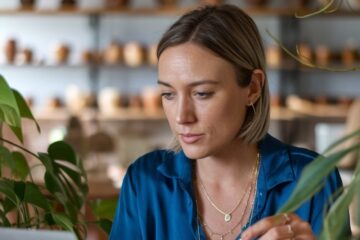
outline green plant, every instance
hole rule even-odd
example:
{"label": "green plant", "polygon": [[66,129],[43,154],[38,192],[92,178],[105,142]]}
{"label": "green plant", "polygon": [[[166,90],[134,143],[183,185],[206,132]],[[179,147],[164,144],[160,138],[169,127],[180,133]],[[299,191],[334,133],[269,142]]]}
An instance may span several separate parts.
{"label": "green plant", "polygon": [[[0,226],[5,227],[61,229],[73,231],[79,239],[84,239],[86,235],[88,222],[85,221],[84,209],[87,202],[88,189],[87,176],[81,161],[70,145],[62,141],[55,142],[50,145],[45,153],[34,153],[19,144],[4,138],[2,132],[4,125],[9,127],[19,141],[23,144],[23,135],[21,122],[22,118],[32,119],[40,133],[40,128],[24,99],[19,92],[10,88],[4,78],[0,74]],[[111,227],[111,214],[105,213],[114,213],[115,201],[96,201],[90,204],[98,216],[96,223],[108,233]],[[38,160],[45,170],[43,182],[38,183],[34,181],[31,171],[25,156],[30,156]]]}
{"label": "green plant", "polygon": [[[308,200],[318,192],[324,184],[324,180],[331,172],[335,170],[337,164],[348,154],[355,152],[357,153],[357,164],[350,183],[337,191],[329,200],[329,205],[324,207],[324,224],[320,239],[328,240],[347,239],[350,237],[345,235],[348,222],[349,205],[354,201],[356,205],[355,216],[355,223],[360,229],[360,195],[358,191],[360,188],[360,128],[340,139],[330,146],[318,157],[304,169],[297,185],[294,191],[288,200],[278,213],[293,212],[303,203]],[[298,50],[294,53],[288,49],[268,31],[267,31],[271,38],[290,56],[301,64],[310,67],[328,71],[341,72],[360,70],[360,66],[356,66],[348,68],[334,68],[318,65],[302,58]],[[310,17],[318,14],[327,13],[331,13],[337,10],[344,0],[327,0],[322,8],[314,12],[300,16],[296,14],[297,17],[302,18]],[[352,143],[350,146],[344,147],[344,142],[351,141]],[[359,239],[360,236],[351,236],[355,239]]]}
{"label": "green plant", "polygon": [[[360,129],[342,138],[333,144],[321,155],[308,165],[305,168],[295,189],[290,198],[280,210],[279,213],[292,212],[296,210],[301,204],[308,200],[318,192],[324,184],[324,179],[336,168],[336,164],[345,156],[351,152],[356,151],[360,152]],[[349,206],[356,195],[356,190],[360,189],[360,153],[358,155],[357,165],[350,183],[342,189],[339,189],[334,195],[332,199],[329,199],[330,209],[327,211],[328,206],[324,206],[324,212],[325,216],[323,230],[320,239],[324,239],[328,240],[335,239],[346,239],[347,236],[343,236],[346,231]],[[333,150],[344,143],[344,142],[354,138],[357,139],[355,143],[348,147],[338,150]]]}

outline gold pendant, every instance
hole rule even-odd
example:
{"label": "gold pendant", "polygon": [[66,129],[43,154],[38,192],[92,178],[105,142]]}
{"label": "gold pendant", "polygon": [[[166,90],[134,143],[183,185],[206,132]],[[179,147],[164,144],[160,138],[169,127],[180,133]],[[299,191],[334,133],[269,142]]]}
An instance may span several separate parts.
{"label": "gold pendant", "polygon": [[231,220],[231,214],[225,214],[224,219],[226,222],[232,221]]}

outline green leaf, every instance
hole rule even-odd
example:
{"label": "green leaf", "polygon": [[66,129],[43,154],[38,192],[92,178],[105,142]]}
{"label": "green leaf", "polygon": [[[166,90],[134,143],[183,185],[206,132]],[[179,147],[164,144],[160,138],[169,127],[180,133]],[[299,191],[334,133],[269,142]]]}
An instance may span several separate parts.
{"label": "green leaf", "polygon": [[0,210],[0,226],[5,227],[11,227],[11,223],[9,221],[6,216],[6,213],[4,211]]}
{"label": "green leaf", "polygon": [[108,219],[99,219],[101,220],[97,221],[97,223],[103,231],[109,235],[111,231],[112,223],[112,221]]}
{"label": "green leaf", "polygon": [[71,221],[66,215],[62,214],[60,214],[52,213],[52,217],[54,221],[57,225],[61,227],[65,230],[73,231],[73,225]]}
{"label": "green leaf", "polygon": [[325,179],[331,171],[335,169],[335,164],[339,161],[347,154],[356,149],[360,146],[357,144],[348,148],[334,153],[326,157],[322,156],[317,157],[316,159],[305,167],[302,173],[298,183],[290,197],[290,198],[285,204],[279,211],[278,213],[291,212],[295,211],[301,204],[309,199],[317,192],[321,189],[324,183]]}
{"label": "green leaf", "polygon": [[55,222],[51,213],[50,212],[46,212],[48,213],[45,213],[44,218],[45,222],[50,226],[55,225]]}
{"label": "green leaf", "polygon": [[[0,145],[0,167],[6,166],[10,168],[11,169],[13,169],[15,164],[12,158],[12,156],[9,150],[6,148]],[[1,167],[0,169],[1,171]]]}
{"label": "green leaf", "polygon": [[47,189],[50,193],[54,194],[58,192],[62,193],[62,189],[61,186],[60,186],[58,181],[54,176],[53,174],[46,170],[44,178],[45,185]]}
{"label": "green leaf", "polygon": [[26,182],[26,187],[25,191],[24,202],[32,204],[37,206],[47,211],[51,210],[50,209],[50,205],[49,201],[41,191],[37,185],[31,182]]}
{"label": "green leaf", "polygon": [[12,152],[12,158],[14,162],[14,169],[13,167],[12,172],[17,178],[18,176],[21,180],[25,180],[29,173],[30,173],[30,169],[27,161],[23,155],[22,153],[15,151],[17,152]]}
{"label": "green leaf", "polygon": [[117,200],[115,199],[98,199],[96,200],[91,202],[90,205],[94,215],[95,215],[96,219],[106,218],[107,219],[113,219],[115,211],[116,211],[117,204]]}
{"label": "green leaf", "polygon": [[2,203],[5,214],[12,210],[16,208],[16,204],[7,197],[3,200],[3,202]]}
{"label": "green leaf", "polygon": [[21,203],[23,201],[25,194],[25,188],[26,186],[24,182],[19,181],[15,181],[14,184],[14,190],[17,196]]}
{"label": "green leaf", "polygon": [[[5,122],[5,116],[2,109],[0,107],[0,123]],[[0,124],[0,129],[2,127]]]}
{"label": "green leaf", "polygon": [[17,104],[16,99],[11,89],[1,74],[0,75],[0,104],[5,104],[10,106],[15,109],[16,109],[17,113],[20,115],[19,113]]}
{"label": "green leaf", "polygon": [[0,120],[7,124],[13,132],[18,139],[22,142],[23,141],[23,137],[21,127],[21,121],[20,116],[13,107],[9,106],[10,105],[2,104],[0,102],[0,111],[3,113],[0,115],[4,117],[1,119]]}
{"label": "green leaf", "polygon": [[26,102],[23,97],[18,91],[13,89],[14,90],[12,90],[16,100],[18,108],[20,112],[20,115],[21,117],[33,120],[36,125],[38,132],[41,132],[40,127],[38,123],[34,117]]}
{"label": "green leaf", "polygon": [[48,154],[44,153],[38,153],[39,160],[41,161],[45,168],[47,172],[53,173],[54,171],[53,163],[51,159]]}
{"label": "green leaf", "polygon": [[12,130],[18,139],[22,142],[23,142],[23,138],[21,128],[21,120],[20,113],[15,96],[14,96],[13,92],[1,74],[0,76],[0,108],[2,113],[1,116],[3,116],[4,122],[9,125]]}
{"label": "green leaf", "polygon": [[53,194],[53,195],[58,202],[65,206],[67,204],[67,200],[68,201],[66,196],[63,196],[65,195],[59,192],[57,192]]}
{"label": "green leaf", "polygon": [[324,223],[324,227],[322,235],[323,239],[343,239],[349,236],[343,236],[348,234],[347,230],[349,222],[348,215],[349,217],[349,206],[353,199],[354,195],[356,191],[360,186],[360,175],[356,175],[355,179],[353,179],[348,187],[338,198],[333,204],[325,218]]}
{"label": "green leaf", "polygon": [[23,135],[21,126],[18,127],[10,126],[10,128],[15,135],[22,144],[23,142]]}
{"label": "green leaf", "polygon": [[64,160],[69,162],[75,165],[77,165],[77,158],[75,153],[71,146],[63,141],[59,141],[51,144],[48,148],[48,152],[51,159],[58,160]]}
{"label": "green leaf", "polygon": [[0,193],[3,193],[11,202],[17,206],[19,203],[19,201],[16,194],[14,190],[14,182],[11,180],[3,178],[1,178],[0,181]]}
{"label": "green leaf", "polygon": [[78,185],[82,184],[81,179],[82,172],[81,171],[77,166],[69,162],[63,161],[55,161],[55,163],[59,170],[60,169],[64,171],[68,177],[70,177],[75,184]]}
{"label": "green leaf", "polygon": [[1,117],[3,117],[0,119],[8,125],[11,126],[19,126],[20,124],[20,120],[19,116],[14,108],[6,104],[4,104],[0,103],[0,109],[2,113]]}

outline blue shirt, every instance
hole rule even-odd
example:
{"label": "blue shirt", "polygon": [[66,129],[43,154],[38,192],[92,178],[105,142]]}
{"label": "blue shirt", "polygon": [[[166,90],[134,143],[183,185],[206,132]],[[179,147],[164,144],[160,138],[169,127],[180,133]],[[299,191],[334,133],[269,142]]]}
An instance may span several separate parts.
{"label": "blue shirt", "polygon": [[[177,239],[182,240],[205,239],[204,229],[198,224],[192,182],[192,169],[191,160],[186,157],[182,151],[178,153],[164,150],[157,150],[141,157],[130,166],[124,179],[116,212],[109,240],[128,240],[145,239],[168,240]],[[274,215],[287,200],[292,192],[305,165],[314,159],[318,154],[308,150],[284,144],[268,134],[259,144],[261,159],[255,199],[252,213],[247,225],[251,225],[264,217]],[[310,223],[315,234],[319,234],[322,227],[323,210],[327,200],[337,188],[341,187],[342,183],[337,169],[327,179],[323,189],[298,209],[296,214]]]}

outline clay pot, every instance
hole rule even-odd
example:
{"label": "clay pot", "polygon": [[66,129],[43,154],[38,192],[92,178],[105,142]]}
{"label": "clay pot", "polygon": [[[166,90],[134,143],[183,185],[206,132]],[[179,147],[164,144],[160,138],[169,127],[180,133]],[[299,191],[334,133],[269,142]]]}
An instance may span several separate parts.
{"label": "clay pot", "polygon": [[123,59],[123,50],[121,46],[116,42],[114,41],[110,43],[110,44],[106,49],[104,53],[103,59],[106,64],[108,64],[112,65],[121,63],[121,62]]}
{"label": "clay pot", "polygon": [[279,67],[281,63],[282,59],[281,49],[277,46],[270,46],[266,48],[266,58],[267,64],[271,67]]}
{"label": "clay pot", "polygon": [[33,7],[35,3],[35,0],[21,0],[21,5],[24,7]]}
{"label": "clay pot", "polygon": [[5,54],[7,63],[12,64],[15,62],[16,55],[17,51],[17,44],[16,40],[12,39],[10,39],[6,42],[5,47]]}
{"label": "clay pot", "polygon": [[55,59],[57,64],[66,64],[68,61],[69,56],[70,52],[70,47],[68,45],[64,44],[61,44],[56,48],[55,53]]}
{"label": "clay pot", "polygon": [[126,7],[129,5],[130,0],[107,0],[106,2],[106,6],[109,8],[113,8]]}
{"label": "clay pot", "polygon": [[331,60],[331,53],[328,47],[322,46],[318,46],[315,51],[316,63],[323,66],[329,65],[329,64]]}
{"label": "clay pot", "polygon": [[24,49],[21,53],[20,57],[21,61],[21,63],[26,64],[31,64],[33,61],[33,53],[31,49],[26,49],[28,48]]}
{"label": "clay pot", "polygon": [[263,6],[267,4],[267,0],[246,0],[247,4],[251,6]]}
{"label": "clay pot", "polygon": [[344,65],[351,66],[355,64],[355,63],[358,59],[358,53],[356,48],[352,47],[347,47],[341,52],[341,56],[342,62]]}
{"label": "clay pot", "polygon": [[311,62],[313,57],[312,49],[311,49],[309,45],[305,43],[300,43],[302,44],[299,44],[298,48],[299,54],[299,58],[306,62]]}
{"label": "clay pot", "polygon": [[141,95],[143,104],[144,110],[147,114],[158,114],[160,109],[161,109],[161,98],[158,89],[150,87],[145,87],[142,91]]}
{"label": "clay pot", "polygon": [[76,0],[62,0],[61,3],[62,6],[75,6],[77,4]]}
{"label": "clay pot", "polygon": [[177,0],[157,0],[158,4],[163,7],[172,7],[176,6]]}
{"label": "clay pot", "polygon": [[84,50],[81,55],[81,62],[84,64],[91,64],[95,62],[95,54],[90,50]]}
{"label": "clay pot", "polygon": [[219,5],[223,3],[223,0],[200,0],[200,4],[203,5]]}
{"label": "clay pot", "polygon": [[141,96],[137,95],[134,95],[130,97],[129,107],[135,109],[139,109],[143,107],[142,99]]}
{"label": "clay pot", "polygon": [[145,56],[144,49],[140,43],[134,42],[129,42],[124,45],[124,63],[130,67],[138,67],[143,64]]}

